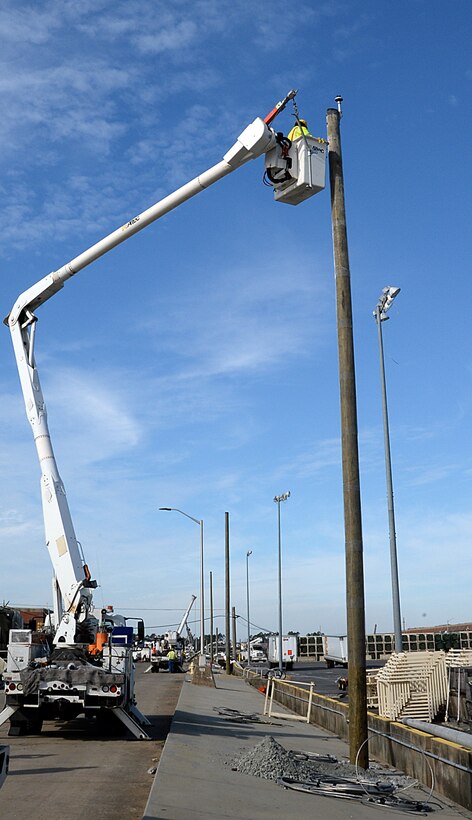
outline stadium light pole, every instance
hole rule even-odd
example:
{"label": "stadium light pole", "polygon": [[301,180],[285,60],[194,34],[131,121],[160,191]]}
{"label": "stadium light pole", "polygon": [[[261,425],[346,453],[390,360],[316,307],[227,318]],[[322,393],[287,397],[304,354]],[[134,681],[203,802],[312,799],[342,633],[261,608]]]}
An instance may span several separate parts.
{"label": "stadium light pole", "polygon": [[278,595],[279,617],[279,638],[278,642],[279,650],[279,669],[281,673],[283,670],[283,662],[282,619],[282,569],[281,546],[281,523],[280,508],[281,502],[285,502],[291,495],[290,490],[278,496],[275,496],[273,500],[277,504],[278,514]]}
{"label": "stadium light pole", "polygon": [[401,613],[396,539],[393,488],[389,429],[385,370],[382,328],[382,322],[389,319],[387,312],[400,291],[399,287],[388,286],[383,289],[378,302],[373,313],[378,330],[383,418],[386,477],[389,532],[392,594],[395,646],[395,651],[400,654],[403,650],[402,641]]}
{"label": "stadium light pole", "polygon": [[250,662],[250,604],[249,581],[249,556],[252,555],[252,550],[248,550],[246,554],[246,573],[247,611],[247,615],[248,643],[247,650],[248,654],[247,659],[249,668]]}
{"label": "stadium light pole", "polygon": [[203,519],[197,519],[185,512],[177,508],[161,507],[159,511],[175,511],[183,515],[199,525],[200,529],[200,629],[201,633],[200,642],[200,651],[199,666],[205,666],[204,630],[204,537],[203,533],[204,529],[204,524]]}

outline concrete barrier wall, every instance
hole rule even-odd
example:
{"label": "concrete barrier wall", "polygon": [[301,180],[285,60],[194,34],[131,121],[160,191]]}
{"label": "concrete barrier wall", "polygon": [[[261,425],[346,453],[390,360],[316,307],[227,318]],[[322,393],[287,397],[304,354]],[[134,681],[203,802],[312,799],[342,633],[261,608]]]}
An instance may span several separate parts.
{"label": "concrete barrier wall", "polygon": [[[472,750],[379,716],[368,711],[369,745],[369,757],[399,769],[423,784],[467,809],[472,810]],[[349,741],[348,705],[338,700],[314,693],[310,723],[323,728],[345,740]],[[299,687],[289,682],[275,680],[274,700],[296,714],[307,715],[308,693],[306,687]],[[251,685],[258,687],[267,683],[256,674],[249,676],[248,680]]]}

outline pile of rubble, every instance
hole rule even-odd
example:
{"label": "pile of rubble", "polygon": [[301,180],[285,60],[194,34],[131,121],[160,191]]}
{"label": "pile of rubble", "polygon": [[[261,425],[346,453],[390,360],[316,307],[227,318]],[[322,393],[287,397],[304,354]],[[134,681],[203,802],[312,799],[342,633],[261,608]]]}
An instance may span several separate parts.
{"label": "pile of rubble", "polygon": [[368,770],[356,771],[356,767],[346,762],[340,761],[330,755],[319,755],[307,752],[287,751],[272,736],[267,736],[249,752],[234,762],[233,770],[243,773],[275,781],[280,787],[318,796],[355,800],[366,806],[377,806],[407,813],[424,815],[441,808],[439,804],[430,802],[431,793],[426,801],[404,796],[402,792],[409,786],[416,783],[403,775],[383,769],[376,763]]}
{"label": "pile of rubble", "polygon": [[413,781],[404,775],[393,773],[373,762],[367,771],[360,769],[356,772],[356,767],[348,762],[340,761],[330,755],[319,755],[295,751],[288,751],[271,736],[267,736],[251,750],[233,762],[233,769],[238,772],[276,781],[280,778],[291,778],[301,781],[314,781],[321,777],[332,777],[355,780],[361,775],[363,782],[367,780],[373,783],[384,779],[388,774],[388,781],[397,788],[403,788],[408,785],[412,785]]}
{"label": "pile of rubble", "polygon": [[281,777],[290,777],[302,779],[311,779],[314,770],[311,765],[305,767],[304,762],[296,759],[287,751],[271,736],[267,736],[250,751],[234,762],[233,768],[239,772],[271,780],[276,780]]}

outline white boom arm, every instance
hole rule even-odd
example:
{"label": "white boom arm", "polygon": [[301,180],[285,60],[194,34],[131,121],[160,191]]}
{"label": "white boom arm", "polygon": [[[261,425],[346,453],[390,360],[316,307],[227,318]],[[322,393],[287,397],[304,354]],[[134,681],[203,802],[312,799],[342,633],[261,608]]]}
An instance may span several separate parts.
{"label": "white boom arm", "polygon": [[183,630],[186,624],[191,610],[196,599],[196,595],[192,595],[192,598],[188,607],[185,613],[177,630],[177,636],[180,637]]}
{"label": "white boom arm", "polygon": [[[55,643],[90,643],[90,636],[80,636],[80,625],[86,623],[92,608],[92,590],[97,584],[91,579],[76,538],[64,487],[58,471],[48,428],[46,409],[34,356],[36,318],[33,311],[62,288],[66,280],[110,250],[184,202],[249,161],[265,153],[276,144],[275,132],[261,118],[256,118],[242,133],[220,162],[126,223],[57,270],[49,274],[20,295],[5,322],[10,329],[28,419],[31,425],[42,472],[41,489],[46,542],[54,570],[54,574],[64,602],[64,611],[55,636]],[[296,92],[290,92],[282,103],[278,104],[277,112],[283,109],[285,102]],[[271,121],[274,115],[272,111],[266,120]]]}

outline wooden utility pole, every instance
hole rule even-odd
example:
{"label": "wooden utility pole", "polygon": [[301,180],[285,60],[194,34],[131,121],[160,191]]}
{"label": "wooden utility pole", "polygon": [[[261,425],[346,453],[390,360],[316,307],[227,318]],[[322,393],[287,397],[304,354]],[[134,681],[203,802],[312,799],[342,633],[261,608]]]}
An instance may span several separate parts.
{"label": "wooden utility pole", "polygon": [[233,654],[233,658],[235,662],[237,659],[236,636],[236,611],[234,605],[232,608],[232,636]]}
{"label": "wooden utility pole", "polygon": [[225,511],[225,643],[226,665],[226,674],[232,674],[232,669],[230,653],[230,583],[229,542],[229,513]]}
{"label": "wooden utility pole", "polygon": [[340,391],[343,482],[346,562],[346,588],[349,673],[349,742],[351,763],[356,762],[365,770],[369,765],[367,715],[364,584],[363,563],[363,550],[359,470],[357,413],[351,292],[344,194],[344,188],[340,128],[342,97],[336,97],[338,109],[327,109],[327,125],[330,184],[335,275]]}
{"label": "wooden utility pole", "polygon": [[210,571],[209,575],[210,597],[210,669],[213,662],[213,642],[214,629],[214,625],[213,594],[213,583],[212,572]]}

